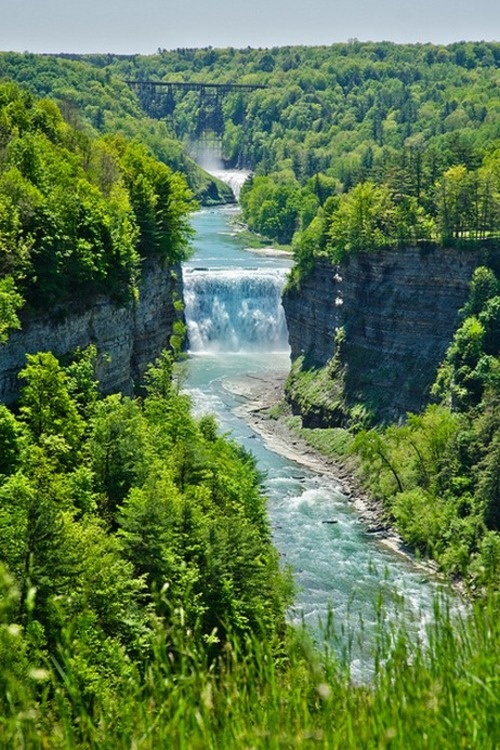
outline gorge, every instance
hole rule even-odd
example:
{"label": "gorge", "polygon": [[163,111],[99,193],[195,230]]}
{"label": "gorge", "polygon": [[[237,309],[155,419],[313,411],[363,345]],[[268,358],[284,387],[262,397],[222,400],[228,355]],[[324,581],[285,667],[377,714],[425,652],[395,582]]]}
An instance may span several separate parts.
{"label": "gorge", "polygon": [[500,529],[500,337],[498,87],[498,43],[417,44],[351,42],[324,47],[158,50],[157,55],[44,55],[0,53],[0,746],[218,749],[295,747],[496,750],[500,734],[498,694]]}
{"label": "gorge", "polygon": [[[312,472],[269,449],[244,421],[242,409],[245,376],[253,374],[256,379],[287,371],[289,367],[288,345],[283,335],[284,319],[277,292],[284,283],[284,272],[290,261],[276,252],[276,257],[260,256],[243,249],[231,227],[234,208],[201,211],[193,220],[197,233],[194,257],[184,265],[183,275],[190,351],[184,385],[193,399],[196,414],[215,413],[223,431],[227,432],[257,458],[259,470],[265,473],[264,485],[275,543],[285,564],[291,565],[299,591],[290,617],[296,623],[304,621],[316,632],[327,620],[330,606],[347,629],[336,646],[349,655],[353,678],[365,680],[372,670],[371,649],[377,626],[375,603],[378,596],[382,596],[387,627],[402,614],[414,635],[421,634],[431,612],[431,602],[439,587],[409,561],[384,547],[377,538],[368,533],[332,475]],[[351,628],[359,617],[363,620],[364,639],[352,638]]]}
{"label": "gorge", "polygon": [[[147,365],[168,345],[175,321],[181,318],[177,301],[183,300],[190,355],[184,385],[193,399],[196,415],[215,413],[222,429],[256,457],[262,473],[275,544],[285,563],[291,566],[299,590],[290,617],[294,622],[306,622],[317,635],[331,608],[347,629],[336,645],[349,659],[354,679],[364,680],[372,673],[371,646],[376,636],[375,600],[382,597],[387,627],[402,615],[415,637],[423,633],[439,585],[368,533],[332,475],[305,469],[267,448],[242,417],[241,377],[287,372],[291,355],[293,366],[287,389],[288,400],[307,428],[343,425],[355,404],[377,405],[376,419],[398,419],[409,410],[418,410],[426,403],[427,390],[457,326],[459,310],[465,302],[473,269],[484,260],[484,253],[412,247],[356,256],[340,266],[321,260],[298,284],[286,281],[292,260],[279,251],[260,254],[244,248],[233,223],[237,208],[204,209],[192,218],[196,233],[194,257],[180,265],[169,267],[152,258],[144,263],[138,299],[122,306],[103,296],[86,307],[59,308],[43,316],[26,318],[22,331],[14,332],[2,350],[0,366],[0,392],[4,403],[14,401],[18,392],[17,372],[23,367],[25,353],[51,349],[58,357],[91,343],[98,348],[97,374],[102,392],[131,394],[140,381]],[[300,389],[301,368],[321,371],[339,359],[338,334],[342,330],[345,336],[341,344],[341,378],[328,377],[312,394]],[[364,641],[354,639],[347,625],[359,618],[364,622]],[[233,182],[246,176],[232,172]]]}

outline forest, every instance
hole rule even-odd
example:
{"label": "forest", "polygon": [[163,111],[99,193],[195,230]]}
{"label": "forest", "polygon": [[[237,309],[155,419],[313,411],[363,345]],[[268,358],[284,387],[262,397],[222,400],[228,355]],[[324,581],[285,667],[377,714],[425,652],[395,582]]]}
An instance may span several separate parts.
{"label": "forest", "polygon": [[[243,215],[251,228],[270,239],[289,245],[294,239],[299,255],[309,254],[308,246],[326,245],[333,255],[370,244],[402,244],[422,239],[483,238],[498,232],[498,114],[498,44],[459,43],[445,48],[428,45],[363,44],[355,42],[324,48],[283,48],[272,50],[184,50],[159,52],[158,57],[87,61],[116,71],[130,79],[232,81],[263,84],[266,88],[249,94],[233,93],[222,103],[222,155],[227,164],[250,167],[257,178],[248,184],[242,196]],[[170,118],[177,135],[184,140],[194,140],[202,106],[194,91],[182,97]],[[350,223],[346,215],[356,202],[363,203],[364,226]],[[338,226],[329,225],[338,208]],[[319,227],[327,223],[324,239]],[[212,112],[215,129],[218,112]],[[337,207],[340,194],[346,196]]]}
{"label": "forest", "polygon": [[120,299],[135,295],[142,259],[155,257],[165,264],[174,264],[186,256],[190,229],[188,215],[196,204],[183,176],[156,160],[143,145],[127,141],[122,135],[92,138],[67,124],[56,105],[51,100],[37,100],[11,83],[0,84],[0,124],[2,143],[2,160],[0,176],[0,303],[3,314],[0,326],[0,342],[11,329],[19,326],[18,312],[25,303],[33,310],[70,302],[84,304],[104,291]]}
{"label": "forest", "polygon": [[[195,418],[184,392],[178,340],[151,365],[137,396],[101,395],[94,375],[96,352],[92,346],[60,360],[48,351],[29,355],[19,377],[22,395],[11,408],[0,404],[0,747],[289,748],[496,748],[500,736],[498,695],[500,524],[499,362],[500,288],[497,267],[477,269],[458,329],[437,374],[432,404],[400,425],[373,425],[358,414],[347,436],[366,483],[402,535],[418,554],[433,556],[448,575],[465,583],[469,590],[460,615],[438,600],[426,637],[415,641],[401,621],[386,631],[381,614],[371,683],[354,682],[347,659],[286,622],[295,584],[274,549],[256,460],[220,431],[212,417]],[[124,79],[260,83],[267,89],[228,95],[219,111],[204,112],[220,130],[224,163],[253,170],[241,197],[244,220],[259,235],[293,247],[297,267],[291,282],[298,285],[319,256],[341,263],[352,253],[420,242],[497,248],[499,224],[498,44],[401,45],[352,42],[322,48],[160,50],[153,56],[0,54],[0,347],[26,316],[71,304],[88,304],[104,290],[118,300],[135,299],[143,259],[156,256],[167,268],[189,257],[189,215],[199,201],[228,201],[228,193],[193,164],[184,149],[198,134],[200,98],[192,92],[179,97],[173,113],[145,112]],[[326,633],[338,627],[334,611]]]}
{"label": "forest", "polygon": [[405,425],[393,425],[357,431],[352,449],[360,456],[365,480],[376,496],[380,497],[404,539],[423,555],[434,557],[448,574],[465,578],[475,590],[490,586],[498,587],[500,576],[500,351],[500,280],[491,269],[479,265],[472,280],[470,298],[463,310],[461,322],[449,347],[432,389],[433,401],[421,414],[408,414]]}

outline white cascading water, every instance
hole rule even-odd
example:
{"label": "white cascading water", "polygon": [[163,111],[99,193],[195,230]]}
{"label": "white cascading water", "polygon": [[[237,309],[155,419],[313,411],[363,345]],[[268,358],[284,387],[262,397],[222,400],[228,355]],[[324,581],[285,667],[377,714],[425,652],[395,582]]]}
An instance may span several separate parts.
{"label": "white cascading water", "polygon": [[288,345],[286,322],[281,300],[286,273],[286,269],[204,269],[194,268],[185,270],[183,278],[184,288],[185,314],[188,327],[189,349],[195,353],[226,351],[230,352],[251,351],[270,351],[285,350]]}
{"label": "white cascading water", "polygon": [[251,174],[250,170],[234,169],[225,169],[222,157],[222,142],[215,137],[211,140],[203,140],[191,143],[189,150],[191,157],[206,171],[213,176],[230,186],[237,201],[239,198],[241,187]]}
{"label": "white cascading water", "polygon": [[[221,428],[257,458],[259,469],[265,473],[264,484],[274,542],[284,561],[292,567],[298,588],[295,604],[289,614],[292,622],[309,624],[316,638],[321,638],[320,621],[325,622],[332,606],[337,624],[337,636],[332,642],[339,655],[350,663],[352,679],[366,681],[373,673],[373,646],[376,642],[380,616],[388,632],[401,617],[415,637],[425,638],[425,626],[432,616],[432,598],[441,588],[436,582],[430,581],[408,561],[392,553],[366,532],[334,479],[314,473],[271,451],[243,420],[239,411],[242,399],[225,386],[243,375],[285,370],[289,365],[286,328],[279,297],[290,264],[289,260],[244,252],[233,225],[234,208],[204,209],[192,218],[198,235],[194,241],[195,256],[183,266],[185,308],[191,352],[184,385],[191,397],[196,414],[216,413]],[[385,602],[383,614],[378,608],[378,600]]]}
{"label": "white cascading water", "polygon": [[241,187],[251,174],[249,171],[243,170],[235,170],[213,169],[212,170],[208,170],[211,174],[224,182],[230,186],[236,199],[238,200],[240,195]]}

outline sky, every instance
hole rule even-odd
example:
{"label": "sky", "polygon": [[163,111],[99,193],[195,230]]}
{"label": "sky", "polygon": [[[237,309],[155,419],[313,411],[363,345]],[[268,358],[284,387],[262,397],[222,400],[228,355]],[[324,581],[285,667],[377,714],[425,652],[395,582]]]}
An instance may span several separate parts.
{"label": "sky", "polygon": [[159,48],[172,49],[180,47],[267,47],[298,44],[330,44],[355,38],[361,41],[428,42],[447,44],[454,41],[469,40],[500,40],[500,13],[498,0],[78,0],[0,0],[0,50],[43,52],[101,52],[154,54]]}

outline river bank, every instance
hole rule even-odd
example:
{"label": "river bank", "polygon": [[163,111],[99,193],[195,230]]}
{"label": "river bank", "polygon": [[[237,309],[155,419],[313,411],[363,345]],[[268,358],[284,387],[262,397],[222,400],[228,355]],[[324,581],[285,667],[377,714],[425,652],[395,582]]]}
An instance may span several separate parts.
{"label": "river bank", "polygon": [[347,501],[356,511],[368,534],[373,535],[379,543],[408,560],[416,567],[433,576],[438,574],[437,564],[430,560],[422,561],[417,559],[411,549],[390,525],[384,509],[380,503],[368,493],[356,475],[353,459],[347,458],[343,459],[326,456],[313,447],[289,426],[286,414],[276,415],[275,407],[283,401],[285,381],[288,373],[284,371],[274,371],[224,379],[223,385],[226,390],[244,400],[236,411],[262,439],[269,449],[315,472],[334,480]]}

